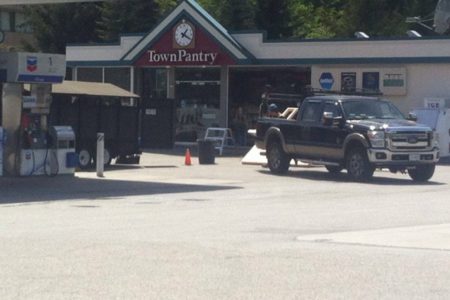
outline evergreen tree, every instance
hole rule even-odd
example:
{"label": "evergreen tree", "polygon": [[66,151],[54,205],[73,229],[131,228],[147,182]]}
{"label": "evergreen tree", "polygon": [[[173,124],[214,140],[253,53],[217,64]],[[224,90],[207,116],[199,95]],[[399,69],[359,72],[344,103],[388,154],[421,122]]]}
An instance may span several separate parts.
{"label": "evergreen tree", "polygon": [[97,24],[97,31],[101,39],[106,40],[104,41],[116,40],[121,33],[141,33],[150,31],[155,26],[159,20],[160,14],[158,2],[151,0],[116,0],[105,2],[101,7],[101,17]]}
{"label": "evergreen tree", "polygon": [[423,17],[427,19],[431,19],[433,18],[436,7],[438,0],[418,0],[414,6],[414,16],[419,16]]}
{"label": "evergreen tree", "polygon": [[29,51],[40,51],[52,53],[65,53],[65,48],[68,43],[86,43],[94,41],[98,38],[95,33],[95,24],[96,20],[99,16],[99,11],[94,3],[75,3],[70,4],[59,4],[30,6],[24,10],[28,21],[33,30],[38,45],[38,49],[34,48],[30,43],[24,46]]}
{"label": "evergreen tree", "polygon": [[155,0],[159,7],[160,11],[159,10],[159,15],[164,16],[174,8],[177,6],[178,2],[177,0]]}
{"label": "evergreen tree", "polygon": [[344,15],[346,19],[346,23],[343,29],[343,35],[352,36],[357,31],[362,31],[366,33],[370,36],[395,36],[404,35],[409,26],[405,21],[407,16],[410,16],[414,11],[416,0],[349,0],[347,6],[344,11]]}
{"label": "evergreen tree", "polygon": [[256,0],[255,22],[258,29],[267,30],[267,36],[269,39],[286,38],[292,36],[292,29],[290,25],[290,21],[289,0]]}
{"label": "evergreen tree", "polygon": [[[382,36],[405,35],[406,30],[415,29],[426,35],[433,33],[417,25],[405,23],[406,17],[417,16],[429,20],[426,24],[431,26],[437,0],[198,0],[199,4],[227,29],[234,31],[253,29],[267,30],[268,38],[273,39],[295,37],[308,38],[353,37],[354,32],[363,31],[372,36]],[[149,31],[178,4],[179,0],[116,0],[104,2],[30,6],[26,9],[27,17],[37,39],[39,50],[30,47],[26,50],[65,53],[66,43],[87,43],[96,41],[100,38],[107,41],[116,40],[120,33],[140,33]]]}
{"label": "evergreen tree", "polygon": [[238,30],[255,29],[255,16],[254,5],[253,0],[232,0],[218,1],[216,0],[214,13],[217,17],[217,19],[223,26],[229,30]]}

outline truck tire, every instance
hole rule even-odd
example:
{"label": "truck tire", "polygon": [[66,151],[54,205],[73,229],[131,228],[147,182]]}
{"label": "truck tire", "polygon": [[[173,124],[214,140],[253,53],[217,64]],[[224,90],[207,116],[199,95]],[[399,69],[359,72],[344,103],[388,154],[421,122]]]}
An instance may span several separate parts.
{"label": "truck tire", "polygon": [[428,165],[422,165],[418,166],[414,169],[409,169],[408,172],[409,176],[415,181],[420,182],[425,182],[429,180],[433,175],[435,170],[435,166],[434,164],[430,164]]}
{"label": "truck tire", "polygon": [[337,174],[341,172],[343,168],[340,166],[327,166],[329,165],[325,166],[325,167],[329,173],[333,174]]}
{"label": "truck tire", "polygon": [[104,165],[107,166],[111,165],[112,159],[111,152],[108,147],[105,147],[104,150]]}
{"label": "truck tire", "polygon": [[277,174],[283,174],[287,172],[289,168],[290,159],[284,151],[279,141],[273,141],[268,144],[267,151],[266,155],[268,163],[268,166],[271,172]]}
{"label": "truck tire", "polygon": [[91,167],[92,167],[92,156],[91,152],[87,149],[85,148],[81,148],[78,154],[79,156],[79,165],[81,169],[87,169]]}
{"label": "truck tire", "polygon": [[365,148],[359,147],[350,150],[346,158],[346,165],[348,174],[352,180],[361,182],[368,181],[372,178],[375,168],[371,166],[366,153]]}

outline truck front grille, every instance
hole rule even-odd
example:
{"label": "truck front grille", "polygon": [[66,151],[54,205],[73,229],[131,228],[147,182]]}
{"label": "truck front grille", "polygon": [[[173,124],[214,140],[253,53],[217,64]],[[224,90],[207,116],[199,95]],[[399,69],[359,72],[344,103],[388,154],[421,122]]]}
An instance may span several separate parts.
{"label": "truck front grille", "polygon": [[430,146],[431,134],[426,132],[398,132],[389,134],[390,148],[393,150],[422,150],[427,148]]}

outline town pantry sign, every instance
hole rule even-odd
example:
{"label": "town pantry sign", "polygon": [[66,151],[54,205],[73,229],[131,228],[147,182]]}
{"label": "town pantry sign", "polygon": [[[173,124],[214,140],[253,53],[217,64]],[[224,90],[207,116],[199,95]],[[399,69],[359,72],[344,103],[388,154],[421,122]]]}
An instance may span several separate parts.
{"label": "town pantry sign", "polygon": [[179,50],[174,53],[159,53],[155,50],[148,50],[148,62],[151,63],[185,63],[189,64],[196,63],[203,64],[214,65],[219,54],[217,53],[209,53],[201,51],[194,53],[190,53],[185,50]]}

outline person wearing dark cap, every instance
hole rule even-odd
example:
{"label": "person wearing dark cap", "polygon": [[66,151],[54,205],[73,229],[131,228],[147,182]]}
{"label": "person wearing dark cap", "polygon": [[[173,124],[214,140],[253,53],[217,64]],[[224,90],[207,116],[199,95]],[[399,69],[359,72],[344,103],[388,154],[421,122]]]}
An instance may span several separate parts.
{"label": "person wearing dark cap", "polygon": [[268,106],[268,114],[266,114],[270,117],[279,117],[280,115],[280,113],[278,107],[275,103],[273,103]]}

